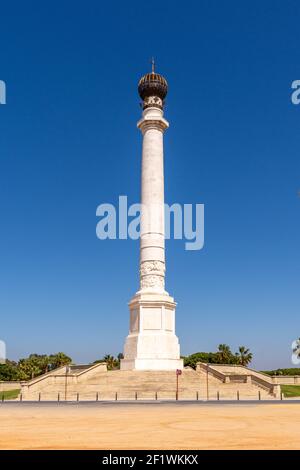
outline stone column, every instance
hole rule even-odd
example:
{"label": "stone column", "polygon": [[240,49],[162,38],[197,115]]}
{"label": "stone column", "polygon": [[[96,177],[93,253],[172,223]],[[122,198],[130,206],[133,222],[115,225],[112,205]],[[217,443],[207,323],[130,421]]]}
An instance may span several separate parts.
{"label": "stone column", "polygon": [[167,83],[164,78],[153,72],[141,78],[139,85],[139,92],[143,102],[143,116],[137,125],[143,135],[142,164],[141,193],[141,201],[142,205],[141,216],[140,265],[140,287],[138,291],[129,303],[130,317],[129,334],[126,339],[124,350],[124,358],[121,362],[121,370],[171,370],[183,368],[183,362],[180,358],[180,351],[178,339],[175,333],[175,310],[176,304],[171,296],[165,290],[165,241],[164,218],[164,188],[163,135],[169,125],[163,116],[163,99],[167,92]]}
{"label": "stone column", "polygon": [[141,219],[140,262],[140,291],[151,291],[164,292],[165,282],[165,246],[164,213],[164,175],[163,152],[163,133],[169,126],[168,122],[164,119],[162,110],[155,108],[146,108],[143,113],[143,118],[138,122],[138,126],[143,135],[142,167],[141,190],[141,202],[142,206]]}

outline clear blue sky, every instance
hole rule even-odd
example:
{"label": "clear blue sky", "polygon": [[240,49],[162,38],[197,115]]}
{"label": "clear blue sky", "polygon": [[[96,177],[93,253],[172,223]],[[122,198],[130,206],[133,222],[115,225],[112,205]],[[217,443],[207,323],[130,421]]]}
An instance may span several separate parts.
{"label": "clear blue sky", "polygon": [[96,238],[96,207],[103,202],[117,202],[119,194],[127,194],[131,203],[139,201],[141,138],[136,127],[140,112],[137,84],[139,77],[149,70],[149,59],[155,55],[158,70],[169,82],[166,115],[171,125],[165,137],[166,202],[205,203],[205,248],[197,252],[184,251],[184,241],[167,241],[167,289],[177,300],[177,330],[183,354],[216,349],[218,343],[228,343],[234,349],[241,345],[249,346],[255,357],[253,366],[263,368],[290,366],[290,344],[300,333],[299,312],[300,148],[300,107],[291,104],[291,82],[300,78],[299,45],[299,2],[273,0],[164,2],[119,1],[111,2],[50,1],[4,2],[1,6],[0,52],[0,79],[7,83],[7,104],[0,107],[0,203],[1,219],[0,242],[0,338],[6,341],[9,357],[16,359],[32,352],[47,353],[63,350],[79,362],[93,361],[106,353],[120,353],[129,328],[127,303],[138,287],[138,241],[101,241]]}

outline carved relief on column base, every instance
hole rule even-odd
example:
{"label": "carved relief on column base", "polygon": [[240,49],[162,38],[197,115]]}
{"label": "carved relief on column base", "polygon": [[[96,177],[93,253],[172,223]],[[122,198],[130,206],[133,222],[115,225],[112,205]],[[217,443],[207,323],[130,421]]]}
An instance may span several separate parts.
{"label": "carved relief on column base", "polygon": [[162,261],[154,260],[152,261],[145,261],[141,263],[140,270],[140,290],[151,288],[160,290],[164,290],[165,280],[165,265]]}

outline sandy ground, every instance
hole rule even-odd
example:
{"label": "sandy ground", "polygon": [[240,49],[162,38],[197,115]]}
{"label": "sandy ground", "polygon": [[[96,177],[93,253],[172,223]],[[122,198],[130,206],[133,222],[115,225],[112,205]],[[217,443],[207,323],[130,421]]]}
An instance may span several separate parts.
{"label": "sandy ground", "polygon": [[87,405],[75,404],[34,405],[26,404],[0,404],[0,449],[300,449],[300,404],[241,404],[237,405],[227,404],[157,404],[144,405],[140,404],[112,404],[108,405],[100,404]]}

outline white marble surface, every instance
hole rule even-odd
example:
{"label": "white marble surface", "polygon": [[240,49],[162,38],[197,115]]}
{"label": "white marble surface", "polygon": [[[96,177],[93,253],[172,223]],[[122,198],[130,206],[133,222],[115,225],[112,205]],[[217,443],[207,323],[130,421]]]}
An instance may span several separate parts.
{"label": "white marble surface", "polygon": [[163,135],[169,124],[164,118],[162,109],[153,107],[144,110],[142,119],[137,124],[143,135],[141,193],[142,212],[141,217],[140,264],[140,289],[129,303],[130,315],[130,321],[129,334],[126,339],[124,350],[124,358],[121,362],[121,370],[170,370],[183,368],[183,362],[180,358],[180,347],[175,331],[175,309],[176,305],[173,298],[165,291],[165,246],[164,213],[164,178]]}

